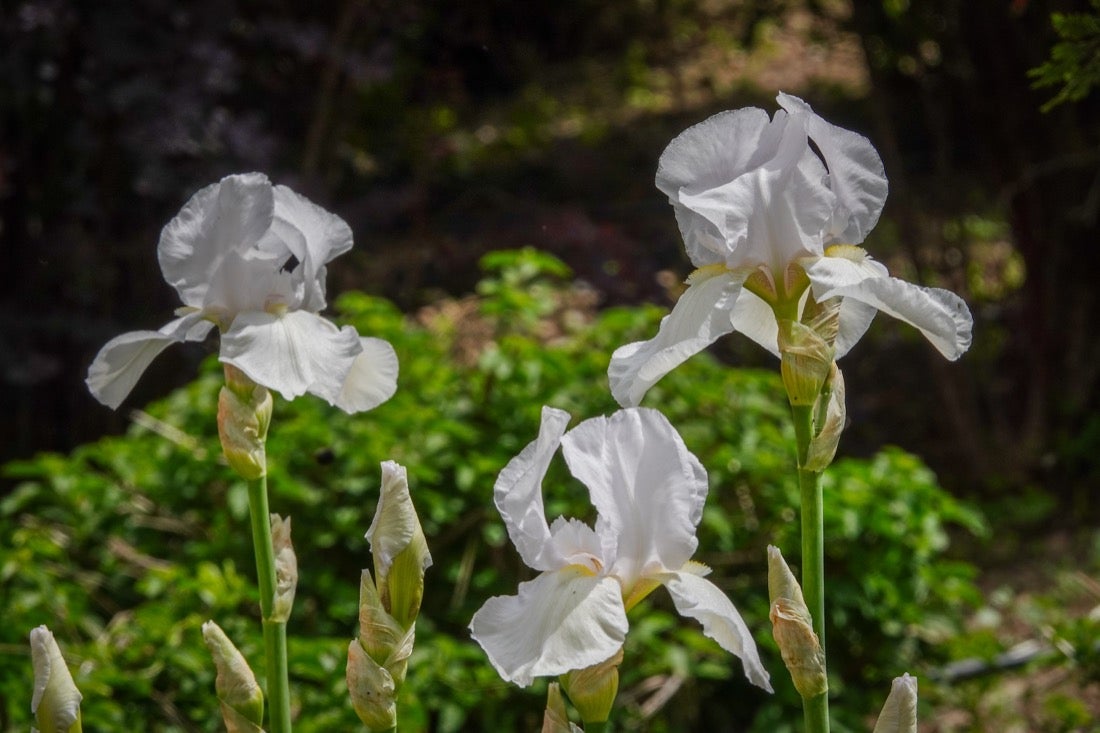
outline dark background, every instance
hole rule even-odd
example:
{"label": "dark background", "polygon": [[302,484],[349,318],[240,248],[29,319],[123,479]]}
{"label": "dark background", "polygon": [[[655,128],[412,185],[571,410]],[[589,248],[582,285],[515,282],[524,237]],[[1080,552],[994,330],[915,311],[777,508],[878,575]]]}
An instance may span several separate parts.
{"label": "dark background", "polygon": [[[532,245],[555,253],[601,293],[604,304],[668,300],[667,288],[689,272],[670,207],[651,182],[661,150],[680,130],[718,110],[754,105],[773,110],[778,89],[802,96],[829,120],[868,135],[883,157],[892,189],[883,220],[866,244],[896,275],[960,292],[975,311],[975,346],[958,364],[945,364],[912,330],[880,318],[870,337],[845,360],[852,424],[842,450],[865,453],[889,440],[925,456],[952,490],[991,501],[1039,486],[1074,522],[1090,518],[1090,483],[1098,478],[1100,345],[1096,342],[1100,138],[1096,97],[1039,111],[1054,91],[1033,89],[1027,71],[1047,60],[1054,41],[1050,12],[1086,8],[1088,4],[1030,0],[802,1],[570,0],[556,3],[318,0],[311,2],[3,0],[0,4],[0,221],[5,287],[0,289],[0,460],[68,447],[126,427],[127,415],[98,406],[82,386],[85,370],[101,344],[123,331],[161,326],[178,304],[156,268],[158,232],[194,191],[229,173],[260,170],[344,217],[355,232],[356,248],[330,268],[329,293],[358,288],[385,295],[410,312],[445,294],[467,293],[478,276],[477,259],[488,250]],[[126,404],[136,406],[188,380],[205,347],[173,347],[154,364]],[[720,347],[732,363],[774,366],[767,355],[728,338]]]}

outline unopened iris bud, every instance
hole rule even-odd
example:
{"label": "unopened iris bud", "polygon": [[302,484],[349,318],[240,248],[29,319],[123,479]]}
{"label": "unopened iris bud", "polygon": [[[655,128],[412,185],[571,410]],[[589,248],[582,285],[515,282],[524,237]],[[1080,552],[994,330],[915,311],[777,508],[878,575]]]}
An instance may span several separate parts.
{"label": "unopened iris bud", "polygon": [[236,368],[225,365],[226,383],[219,395],[217,423],[223,450],[230,467],[247,480],[253,480],[266,475],[266,462],[265,443],[273,407],[273,401],[267,388],[256,384]]}
{"label": "unopened iris bud", "polygon": [[917,733],[917,678],[904,674],[892,681],[892,687],[875,727],[872,733]]}
{"label": "unopened iris bud", "polygon": [[811,296],[806,304],[801,321],[779,319],[777,338],[781,359],[781,374],[792,406],[811,406],[816,403],[820,394],[830,377],[835,356],[835,343],[839,328],[840,298],[834,298],[818,303]]}
{"label": "unopened iris bud", "polygon": [[832,373],[823,388],[817,407],[814,422],[815,433],[809,444],[806,459],[803,468],[810,471],[821,472],[830,465],[835,455],[841,434],[845,426],[846,420],[845,389],[843,376],[841,371],[834,362],[832,366]]}
{"label": "unopened iris bud", "polygon": [[30,640],[34,678],[34,688],[31,707],[38,728],[34,729],[43,733],[78,733],[82,731],[80,704],[82,696],[77,688],[53,635],[46,626],[42,625],[30,631]]}
{"label": "unopened iris bud", "polygon": [[359,646],[378,664],[386,667],[395,680],[398,686],[403,683],[407,666],[407,660],[411,653],[414,637],[414,625],[407,630],[402,628],[383,605],[377,587],[368,570],[363,570],[361,577],[359,616]]}
{"label": "unopened iris bud", "polygon": [[228,733],[262,733],[263,708],[264,704],[262,691],[252,671],[243,655],[215,622],[209,621],[202,625],[203,638],[210,651],[216,667],[215,687]]}
{"label": "unopened iris bud", "polygon": [[408,629],[416,621],[423,595],[425,571],[433,562],[410,495],[405,467],[393,461],[384,461],[382,465],[382,483],[378,507],[371,525],[366,534],[374,559],[376,582],[382,604],[403,629]]}
{"label": "unopened iris bud", "polygon": [[393,461],[382,462],[382,484],[378,507],[371,525],[366,534],[374,559],[375,577],[367,570],[362,571],[359,614],[359,638],[348,647],[347,682],[353,706],[360,718],[370,731],[388,731],[396,726],[396,696],[405,679],[415,637],[415,625],[423,595],[425,570],[433,563],[410,495],[405,468]]}
{"label": "unopened iris bud", "polygon": [[369,731],[389,731],[395,728],[397,723],[396,698],[396,684],[390,672],[384,667],[376,662],[363,650],[358,641],[353,640],[350,644],[346,672],[347,683],[353,707],[360,719]]}
{"label": "unopened iris bud", "polygon": [[291,615],[298,577],[297,560],[291,541],[291,520],[289,516],[284,520],[279,514],[270,514],[272,542],[275,557],[276,585],[272,608],[271,620],[280,623],[286,623]]}
{"label": "unopened iris bud", "polygon": [[553,682],[548,685],[547,702],[541,733],[583,733],[579,727],[569,721],[564,700],[558,683]]}
{"label": "unopened iris bud", "polygon": [[824,339],[809,326],[794,320],[779,320],[778,343],[781,359],[781,375],[792,406],[813,406],[830,374],[835,351]]}
{"label": "unopened iris bud", "polygon": [[800,695],[806,700],[828,692],[825,655],[818,638],[812,627],[812,618],[803,596],[800,586],[784,560],[777,547],[768,546],[768,582],[771,605],[770,616],[773,626],[773,634],[784,662]]}
{"label": "unopened iris bud", "polygon": [[617,693],[619,678],[618,668],[623,659],[623,651],[621,647],[616,654],[604,661],[581,670],[574,670],[561,677],[561,681],[570,699],[585,723],[598,723],[607,721]]}

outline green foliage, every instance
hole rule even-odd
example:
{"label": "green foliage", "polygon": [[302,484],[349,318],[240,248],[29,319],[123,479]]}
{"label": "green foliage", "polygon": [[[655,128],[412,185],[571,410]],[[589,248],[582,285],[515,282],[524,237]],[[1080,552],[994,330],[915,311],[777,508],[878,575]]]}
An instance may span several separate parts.
{"label": "green foliage", "polygon": [[1091,0],[1092,13],[1053,13],[1051,17],[1052,24],[1060,39],[1052,48],[1049,60],[1029,72],[1035,87],[1061,87],[1055,96],[1043,105],[1042,110],[1046,112],[1058,105],[1067,102],[1076,102],[1086,98],[1094,86],[1100,84],[1100,0]]}
{"label": "green foliage", "polygon": [[[359,571],[370,564],[365,534],[375,508],[382,459],[404,463],[433,556],[410,672],[399,705],[402,731],[535,730],[541,720],[545,683],[524,692],[500,681],[466,631],[471,615],[489,595],[511,593],[529,574],[511,548],[490,497],[500,468],[537,434],[541,405],[562,407],[579,419],[616,410],[606,385],[607,357],[616,346],[651,333],[664,311],[656,306],[595,312],[592,292],[564,284],[568,268],[544,254],[526,250],[488,255],[478,296],[425,309],[414,322],[386,302],[360,293],[345,293],[335,304],[344,321],[393,343],[402,363],[399,390],[392,400],[370,413],[349,417],[312,398],[277,404],[268,449],[273,510],[292,516],[301,578],[290,628],[290,667],[298,731],[358,730],[343,683],[346,648],[355,631]],[[125,436],[106,438],[65,455],[42,455],[4,468],[18,486],[0,505],[0,587],[5,623],[0,630],[0,726],[26,728],[31,676],[25,634],[41,622],[52,627],[85,696],[85,720],[96,730],[215,731],[221,727],[213,692],[213,672],[199,630],[203,620],[214,618],[262,674],[262,658],[244,487],[220,460],[214,418],[220,371],[212,360],[193,383],[148,408]],[[697,559],[708,564],[756,634],[777,689],[774,699],[747,685],[738,663],[675,613],[667,596],[658,591],[632,612],[617,721],[648,730],[794,730],[802,713],[770,637],[767,615],[765,544],[776,543],[797,563],[797,483],[793,468],[793,431],[777,371],[732,370],[701,354],[654,387],[647,402],[663,410],[710,472],[711,494],[702,522]],[[830,660],[845,716],[835,730],[855,729],[880,703],[891,677],[931,661],[926,631],[974,599],[971,567],[943,559],[950,527],[981,532],[981,519],[945,494],[918,458],[890,448],[869,459],[841,459],[825,478]],[[546,481],[548,514],[593,517],[586,494],[557,461]],[[673,705],[646,705],[665,690],[677,690]]]}

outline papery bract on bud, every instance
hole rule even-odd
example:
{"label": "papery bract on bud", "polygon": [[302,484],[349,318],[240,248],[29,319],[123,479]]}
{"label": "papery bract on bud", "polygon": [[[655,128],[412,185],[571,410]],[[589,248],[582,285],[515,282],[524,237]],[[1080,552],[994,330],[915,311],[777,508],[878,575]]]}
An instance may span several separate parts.
{"label": "papery bract on bud", "polygon": [[33,714],[40,733],[79,733],[82,729],[80,704],[83,697],[76,686],[54,637],[46,625],[34,628],[30,633],[31,656],[34,673],[34,689],[31,704]]}
{"label": "papery bract on bud", "polygon": [[202,627],[203,637],[214,661],[216,669],[215,687],[228,733],[261,733],[264,704],[263,693],[252,671],[244,657],[220,627],[214,621],[206,621]]}
{"label": "papery bract on bud", "polygon": [[370,657],[354,639],[349,645],[346,679],[352,704],[358,716],[369,731],[389,731],[397,725],[396,692],[395,682],[389,671]]}
{"label": "papery bract on bud", "polygon": [[280,515],[272,513],[270,517],[272,543],[275,559],[276,584],[270,620],[279,623],[286,623],[291,615],[298,579],[297,559],[291,540],[291,520],[289,516],[284,520]]}
{"label": "papery bract on bud", "polygon": [[[220,440],[227,462],[234,471],[247,480],[254,480],[266,475],[266,439],[273,408],[273,401],[267,388],[253,383],[251,388],[241,386],[238,372],[238,378],[222,387],[219,393],[217,423]],[[237,372],[234,368],[227,366],[226,373]]]}
{"label": "papery bract on bud", "polygon": [[569,721],[564,700],[559,684],[553,682],[548,685],[547,698],[547,705],[545,711],[541,733],[583,733],[582,729]]}
{"label": "papery bract on bud", "polygon": [[833,461],[846,420],[845,386],[842,372],[834,361],[832,365],[832,374],[826,383],[816,405],[813,426],[815,433],[810,440],[805,461],[801,468],[808,471],[821,472]]}
{"label": "papery bract on bud", "polygon": [[796,688],[803,698],[809,699],[828,692],[825,654],[817,635],[812,629],[812,619],[800,587],[777,547],[768,546],[768,583],[771,606],[769,615],[773,625],[773,635]]}
{"label": "papery bract on bud", "polygon": [[135,331],[113,338],[99,352],[88,371],[87,384],[94,397],[104,404],[116,409],[154,358],[171,343],[204,340],[215,324],[221,332],[220,361],[235,366],[256,383],[279,392],[288,400],[309,392],[350,413],[370,409],[387,400],[395,391],[398,366],[394,348],[380,338],[361,338],[352,326],[338,327],[318,314],[325,306],[326,264],[352,247],[352,235],[347,223],[284,186],[275,186],[261,173],[232,175],[195,193],[176,217],[162,231],[157,253],[164,279],[176,289],[183,303],[177,318],[156,331]]}
{"label": "papery bract on bud", "polygon": [[917,733],[917,679],[911,675],[905,674],[893,680],[890,692],[874,728],[872,733]]}
{"label": "papery bract on bud", "polygon": [[624,345],[614,352],[608,371],[613,395],[624,406],[638,404],[648,389],[669,371],[725,334],[738,331],[779,356],[781,319],[808,324],[807,310],[836,297],[841,302],[833,334],[819,333],[838,358],[846,354],[865,332],[878,310],[914,325],[947,359],[958,359],[970,346],[972,322],[966,303],[949,291],[917,286],[889,276],[887,270],[858,246],[877,222],[888,191],[882,160],[866,138],[828,123],[799,98],[780,93],[777,100],[782,108],[771,119],[764,110],[752,108],[720,113],[684,131],[668,145],[659,162],[656,184],[670,198],[689,257],[697,269],[688,279],[688,287],[651,340]]}
{"label": "papery bract on bud", "polygon": [[[585,421],[567,433],[568,413],[545,406],[539,435],[502,469],[494,489],[494,499],[512,541],[525,563],[541,575],[519,585],[518,595],[491,597],[474,616],[469,628],[502,678],[527,687],[537,676],[556,676],[602,663],[620,652],[628,629],[625,607],[659,585],[667,587],[677,611],[702,623],[704,633],[741,659],[747,676],[756,685],[771,690],[750,631],[727,596],[702,576],[706,570],[689,559],[697,547],[696,531],[708,490],[706,472],[664,416],[655,410],[629,409]],[[598,514],[595,529],[577,520],[561,517],[547,524],[540,484],[559,445],[572,474],[585,484]]]}

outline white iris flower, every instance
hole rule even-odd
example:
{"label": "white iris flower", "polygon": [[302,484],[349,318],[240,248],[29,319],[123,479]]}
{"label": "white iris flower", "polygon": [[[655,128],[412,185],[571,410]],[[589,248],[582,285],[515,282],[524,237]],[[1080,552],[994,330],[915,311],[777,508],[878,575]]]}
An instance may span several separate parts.
{"label": "white iris flower", "polygon": [[[751,634],[735,607],[721,590],[703,577],[710,570],[690,560],[698,545],[696,535],[708,489],[705,470],[661,412],[639,407],[584,421],[566,434],[568,413],[545,406],[539,436],[501,471],[493,494],[512,541],[525,563],[542,574],[520,585],[518,595],[490,598],[472,619],[470,630],[502,677],[526,687],[538,676],[555,676],[599,664],[620,650],[628,630],[626,612],[660,584],[666,586],[679,613],[701,622],[704,633],[741,659],[748,679],[766,690],[772,690]],[[548,526],[541,491],[542,480],[559,443],[572,474],[587,486],[598,516],[594,529],[577,520],[560,517]]]}
{"label": "white iris flower", "polygon": [[197,192],[162,232],[157,254],[164,277],[177,291],[185,306],[177,310],[177,318],[156,331],[129,332],[113,339],[101,349],[90,368],[86,382],[93,395],[104,404],[116,409],[154,358],[171,343],[203,340],[216,324],[221,332],[220,360],[239,369],[254,382],[279,392],[288,400],[309,392],[350,413],[371,409],[393,396],[399,366],[392,345],[381,339],[360,337],[352,326],[338,327],[317,313],[325,307],[325,264],[352,247],[352,232],[345,222],[284,186],[275,186],[261,173],[232,175]]}
{"label": "white iris flower", "polygon": [[698,269],[688,279],[689,286],[652,340],[624,345],[613,354],[608,372],[613,394],[623,406],[638,404],[648,389],[669,371],[726,333],[739,331],[778,355],[776,308],[797,320],[809,290],[816,302],[841,297],[840,328],[835,345],[837,358],[848,352],[865,332],[878,310],[916,326],[945,357],[954,361],[970,347],[972,319],[966,304],[952,292],[918,286],[895,278],[858,246],[877,222],[889,189],[880,157],[865,137],[826,122],[798,97],[779,94],[780,109],[770,120],[764,109],[748,108],[720,113],[686,130],[671,142],[660,158],[655,184],[670,197],[690,260]]}

